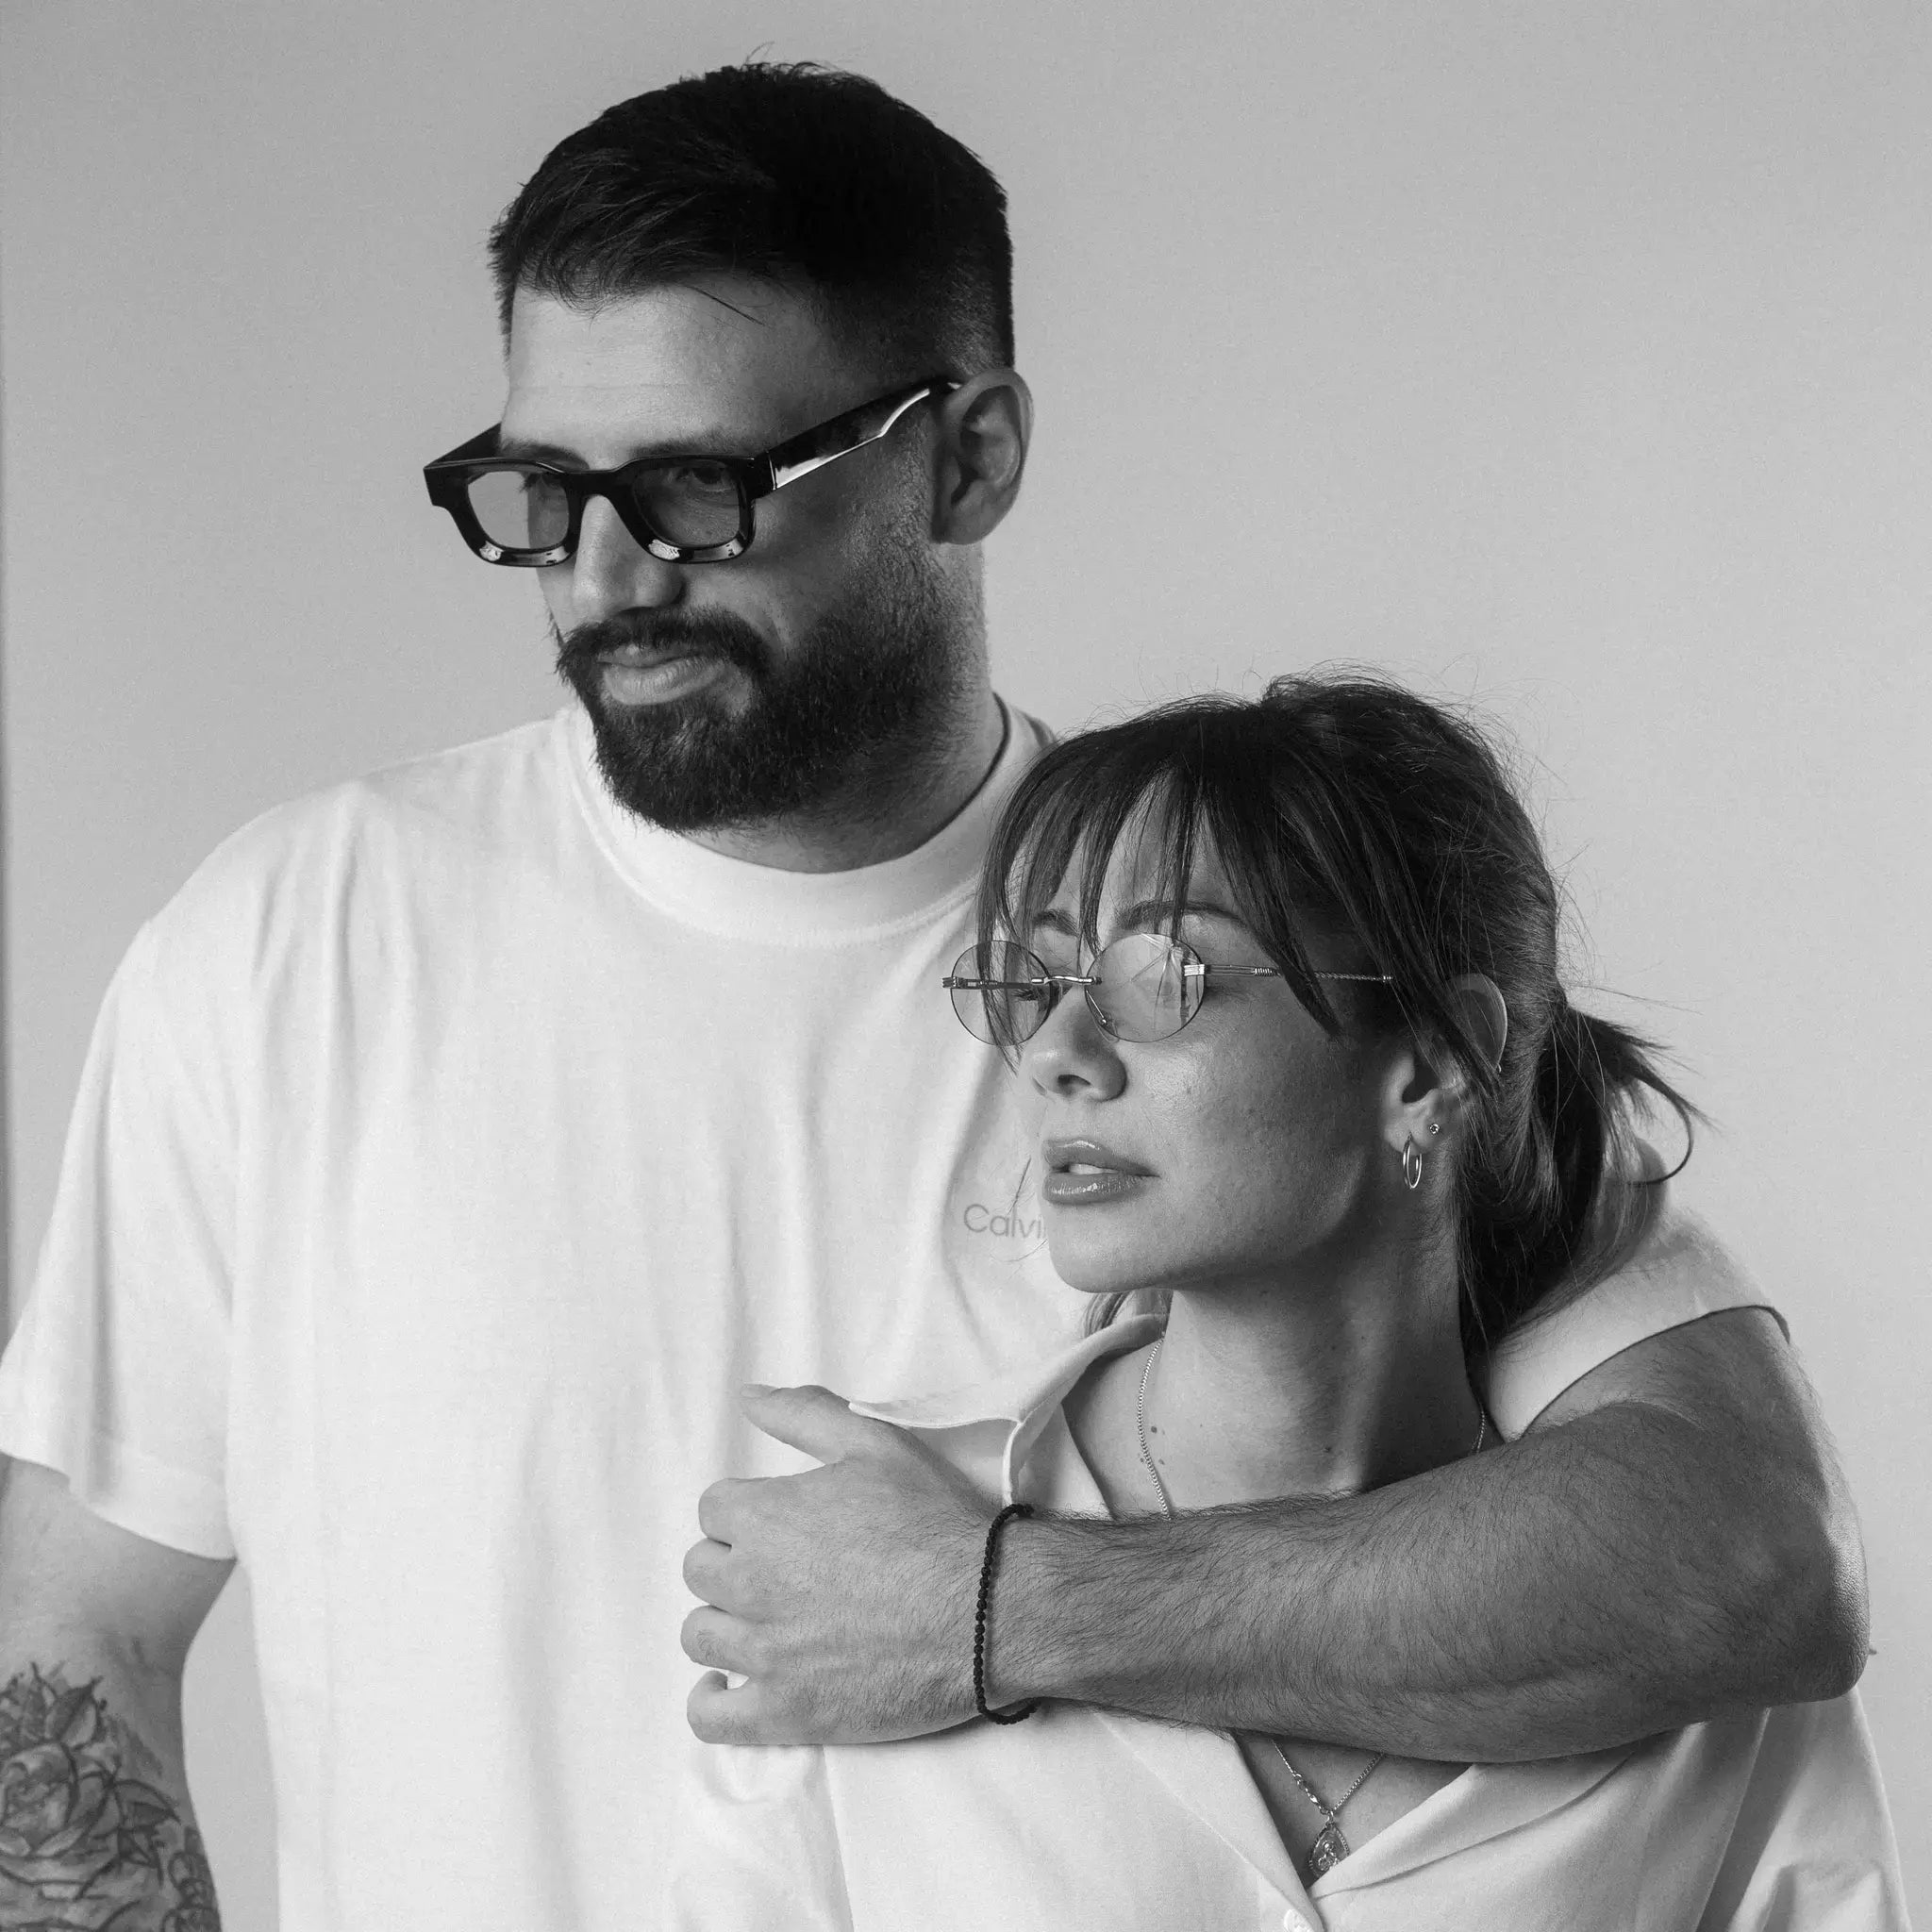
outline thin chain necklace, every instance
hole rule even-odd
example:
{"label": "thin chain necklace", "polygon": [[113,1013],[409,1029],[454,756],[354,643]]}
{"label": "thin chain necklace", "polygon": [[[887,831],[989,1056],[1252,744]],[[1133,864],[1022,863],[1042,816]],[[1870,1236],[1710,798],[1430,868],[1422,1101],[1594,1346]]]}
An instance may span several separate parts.
{"label": "thin chain necklace", "polygon": [[1350,1855],[1351,1847],[1341,1826],[1340,1812],[1374,1770],[1384,1761],[1386,1754],[1376,1753],[1332,1808],[1324,1802],[1289,1757],[1278,1739],[1270,1739],[1291,1780],[1326,1821],[1310,1849],[1307,1861],[1311,1874],[1319,1878]]}
{"label": "thin chain necklace", "polygon": [[[1350,1855],[1351,1847],[1341,1828],[1340,1812],[1385,1759],[1387,1753],[1375,1753],[1332,1808],[1322,1799],[1291,1761],[1277,1737],[1270,1740],[1293,1783],[1326,1821],[1308,1853],[1308,1865],[1315,1878],[1323,1875]],[[1148,1387],[1165,1340],[1162,1335],[1149,1353],[1140,1383],[1136,1406],[1137,1431],[1141,1460],[1158,1494],[1165,1516],[1173,1521],[1176,1512],[1150,1449],[1145,1415]],[[1480,1405],[1478,1433],[1469,1454],[1479,1453],[1486,1440],[1487,1413]]]}

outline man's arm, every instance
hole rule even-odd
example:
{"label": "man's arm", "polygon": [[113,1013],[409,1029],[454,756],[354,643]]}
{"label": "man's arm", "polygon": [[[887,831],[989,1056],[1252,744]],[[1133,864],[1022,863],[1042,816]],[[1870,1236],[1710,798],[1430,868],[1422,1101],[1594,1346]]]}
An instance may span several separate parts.
{"label": "man's arm", "polygon": [[180,1694],[188,1647],[234,1565],[165,1547],[107,1523],[72,1497],[62,1476],[31,1463],[14,1462],[7,1472],[0,1502],[0,1929],[110,1923],[121,1932],[220,1932],[212,1882],[190,1802],[183,1765]]}
{"label": "man's arm", "polygon": [[[990,1698],[1071,1698],[1191,1723],[1297,1734],[1444,1761],[1509,1761],[1605,1747],[1735,1709],[1836,1696],[1855,1683],[1866,1657],[1863,1558],[1846,1488],[1807,1384],[1770,1314],[1737,1308],[1677,1327],[1626,1350],[1573,1386],[1519,1442],[1356,1498],[1253,1507],[1121,1524],[1073,1519],[1014,1521],[1004,1535],[991,1624]],[[729,1741],[858,1741],[937,1730],[969,1717],[973,1598],[991,1507],[924,1446],[890,1425],[855,1417],[822,1391],[772,1391],[748,1404],[760,1427],[829,1461],[799,1476],[721,1484],[707,1492],[686,1579],[706,1603],[686,1622],[685,1649],[698,1662],[749,1676],[737,1690],[708,1674],[691,1694],[691,1719],[701,1738]]]}

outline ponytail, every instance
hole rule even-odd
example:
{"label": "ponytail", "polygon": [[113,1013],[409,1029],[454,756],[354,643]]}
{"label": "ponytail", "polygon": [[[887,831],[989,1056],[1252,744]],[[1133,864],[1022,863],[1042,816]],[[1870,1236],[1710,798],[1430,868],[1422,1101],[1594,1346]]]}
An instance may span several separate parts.
{"label": "ponytail", "polygon": [[[1655,1205],[1654,1188],[1688,1162],[1697,1111],[1657,1070],[1655,1044],[1614,1023],[1576,1009],[1557,987],[1531,1066],[1512,1067],[1507,1053],[1473,1138],[1463,1171],[1467,1210],[1462,1226],[1462,1322],[1465,1349],[1478,1355],[1531,1312],[1546,1312],[1615,1270],[1641,1236]],[[1674,1111],[1686,1129],[1686,1153],[1669,1174],[1650,1173],[1636,1120],[1653,1096]]]}

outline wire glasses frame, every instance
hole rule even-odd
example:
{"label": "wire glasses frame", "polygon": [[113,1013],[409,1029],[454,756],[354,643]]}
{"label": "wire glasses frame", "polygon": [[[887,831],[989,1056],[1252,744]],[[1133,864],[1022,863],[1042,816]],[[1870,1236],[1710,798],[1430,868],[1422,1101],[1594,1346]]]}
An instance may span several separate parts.
{"label": "wire glasses frame", "polygon": [[872,399],[752,457],[700,454],[652,456],[611,470],[567,469],[540,459],[499,456],[500,425],[425,466],[424,475],[431,503],[450,513],[466,543],[486,563],[538,569],[568,561],[577,548],[585,503],[594,495],[609,501],[633,540],[660,560],[686,563],[720,561],[741,555],[754,541],[755,502],[883,438],[921,402],[952,393],[960,384],[937,376]]}
{"label": "wire glasses frame", "polygon": [[[1199,1010],[1209,976],[1283,977],[1275,966],[1209,966],[1186,943],[1158,933],[1123,934],[1095,954],[1087,974],[1054,974],[1025,947],[999,941],[967,947],[943,980],[958,1020],[975,1039],[1003,1047],[1018,1046],[1040,1030],[1066,990],[1079,987],[1096,1024],[1112,1039],[1138,1043],[1157,1041],[1177,1033]],[[1317,972],[1317,979],[1391,984],[1391,974]]]}

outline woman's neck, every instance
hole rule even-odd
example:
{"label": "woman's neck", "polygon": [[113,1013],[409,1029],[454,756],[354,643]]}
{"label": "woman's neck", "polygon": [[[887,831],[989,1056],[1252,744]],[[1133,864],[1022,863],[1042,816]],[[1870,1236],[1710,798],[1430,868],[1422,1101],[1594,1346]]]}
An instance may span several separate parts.
{"label": "woman's neck", "polygon": [[1347,1264],[1301,1271],[1296,1278],[1177,1291],[1142,1407],[1138,1400],[1142,1361],[1132,1362],[1138,1423],[1176,1509],[1291,1496],[1359,1492],[1457,1459],[1473,1448],[1482,1413],[1469,1384],[1459,1338],[1453,1259],[1447,1256],[1387,1249]]}

